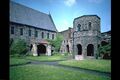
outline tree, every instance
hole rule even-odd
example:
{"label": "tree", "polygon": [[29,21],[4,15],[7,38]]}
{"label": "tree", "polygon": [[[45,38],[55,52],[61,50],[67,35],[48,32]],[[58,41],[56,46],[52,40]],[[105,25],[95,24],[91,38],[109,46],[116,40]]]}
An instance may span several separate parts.
{"label": "tree", "polygon": [[102,58],[107,59],[111,57],[111,44],[109,43],[103,46],[100,46],[99,49],[99,51],[102,56]]}
{"label": "tree", "polygon": [[55,52],[59,52],[61,44],[63,40],[63,36],[61,34],[57,33],[56,36],[57,37],[53,40],[48,40],[47,38],[48,43],[49,41],[51,45],[55,48]]}
{"label": "tree", "polygon": [[20,39],[16,39],[18,40],[14,40],[11,45],[10,48],[10,54],[13,55],[22,55],[26,54],[29,48],[28,48],[27,44],[24,40]]}

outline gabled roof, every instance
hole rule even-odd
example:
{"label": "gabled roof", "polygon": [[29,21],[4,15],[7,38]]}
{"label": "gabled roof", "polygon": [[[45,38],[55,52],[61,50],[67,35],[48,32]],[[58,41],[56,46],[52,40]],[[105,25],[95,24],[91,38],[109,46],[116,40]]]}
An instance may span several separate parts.
{"label": "gabled roof", "polygon": [[57,30],[50,14],[46,14],[33,9],[20,4],[16,3],[12,1],[10,1],[10,22],[13,22],[27,25],[34,26],[35,27],[44,29],[53,31],[57,31]]}

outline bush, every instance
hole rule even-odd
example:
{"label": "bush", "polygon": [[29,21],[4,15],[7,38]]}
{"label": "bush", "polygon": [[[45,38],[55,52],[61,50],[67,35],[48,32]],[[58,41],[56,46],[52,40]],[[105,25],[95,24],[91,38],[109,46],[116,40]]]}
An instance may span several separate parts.
{"label": "bush", "polygon": [[16,40],[11,44],[10,49],[10,55],[18,56],[25,55],[28,51],[29,48],[28,47],[25,41],[21,39],[18,39]]}
{"label": "bush", "polygon": [[109,42],[109,44],[102,46],[99,47],[99,51],[102,58],[105,59],[110,59],[111,57],[111,44]]}
{"label": "bush", "polygon": [[52,55],[56,56],[60,56],[61,54],[58,52],[53,52]]}
{"label": "bush", "polygon": [[61,45],[61,44],[63,40],[63,36],[61,34],[57,33],[56,36],[57,37],[53,40],[51,40],[47,39],[48,42],[54,47],[54,51],[57,52],[59,52]]}
{"label": "bush", "polygon": [[63,55],[67,56],[71,53],[66,52],[62,54],[65,54]]}

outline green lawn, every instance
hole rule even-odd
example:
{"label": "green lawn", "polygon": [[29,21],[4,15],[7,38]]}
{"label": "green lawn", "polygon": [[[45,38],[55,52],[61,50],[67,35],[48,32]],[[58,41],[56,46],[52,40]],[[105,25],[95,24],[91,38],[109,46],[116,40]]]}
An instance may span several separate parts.
{"label": "green lawn", "polygon": [[65,60],[67,57],[61,55],[57,56],[58,55],[54,56],[29,56],[25,58],[28,59],[41,61],[52,61],[61,60]]}
{"label": "green lawn", "polygon": [[81,71],[81,72],[79,71],[68,69],[58,67],[45,65],[29,65],[31,64],[27,65],[21,66],[10,67],[10,80],[111,80],[111,78],[109,77],[102,76],[98,75],[94,75],[89,73],[86,73]]}
{"label": "green lawn", "polygon": [[85,60],[81,60],[79,61],[75,60],[71,60],[63,61],[59,62],[59,64],[71,66],[83,68],[87,69],[96,70],[104,72],[111,72],[111,60],[103,60],[91,59],[87,59]]}
{"label": "green lawn", "polygon": [[29,62],[29,60],[26,60],[22,58],[16,57],[10,57],[10,65],[23,64]]}

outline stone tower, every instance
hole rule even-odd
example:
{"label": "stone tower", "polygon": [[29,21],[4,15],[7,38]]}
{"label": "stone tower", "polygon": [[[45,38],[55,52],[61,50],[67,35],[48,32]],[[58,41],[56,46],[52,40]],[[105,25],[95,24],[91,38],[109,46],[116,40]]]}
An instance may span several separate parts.
{"label": "stone tower", "polygon": [[75,59],[79,60],[83,59],[87,57],[95,57],[98,51],[98,49],[100,42],[100,18],[96,15],[84,15],[79,17],[78,17],[74,19],[73,24],[74,31],[73,36],[73,54]]}

